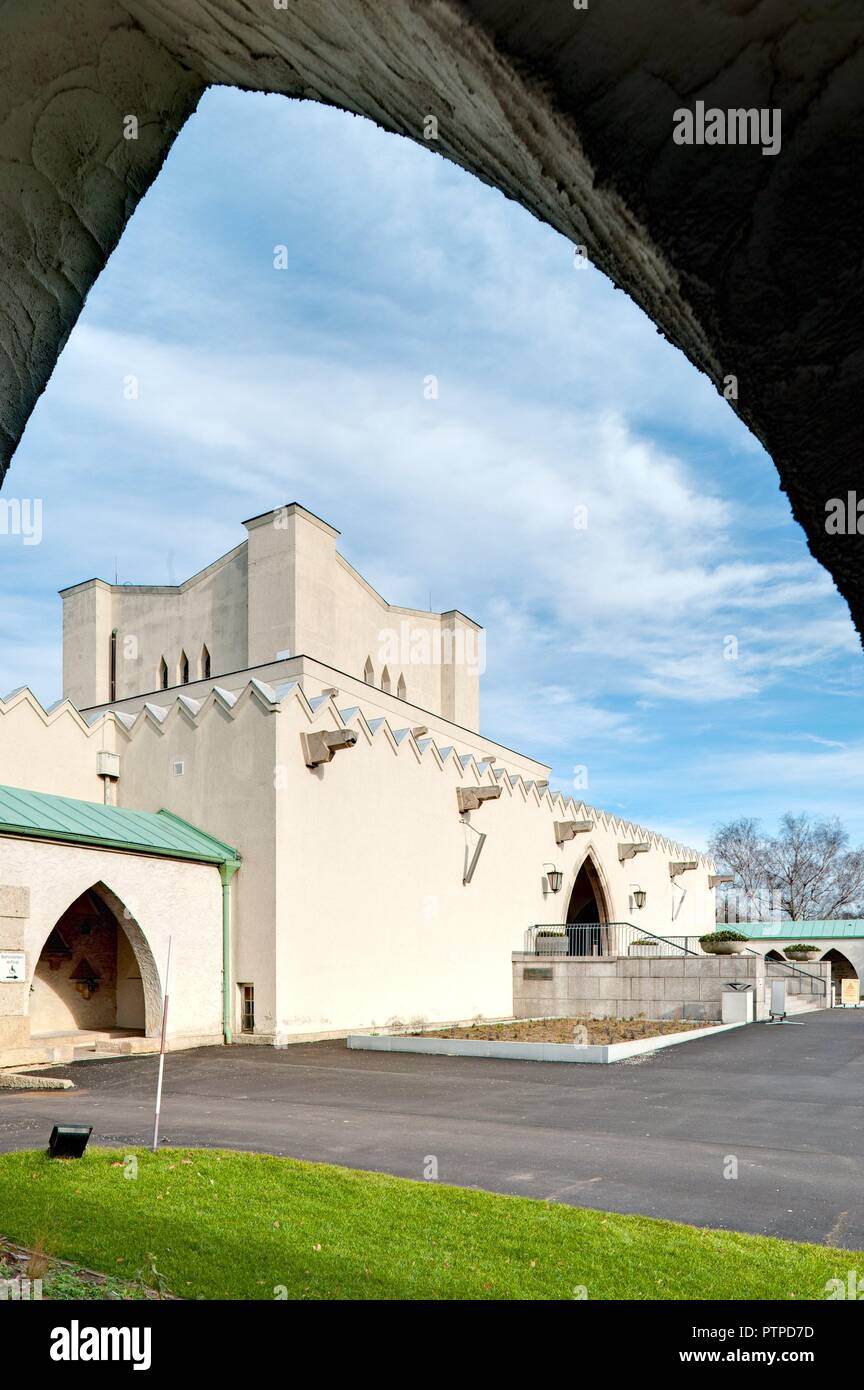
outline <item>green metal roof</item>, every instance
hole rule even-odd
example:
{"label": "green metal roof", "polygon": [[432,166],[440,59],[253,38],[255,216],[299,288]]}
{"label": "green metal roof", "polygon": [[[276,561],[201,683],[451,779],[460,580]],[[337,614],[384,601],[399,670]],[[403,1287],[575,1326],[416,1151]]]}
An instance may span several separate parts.
{"label": "green metal roof", "polygon": [[[829,938],[864,938],[864,919],[839,919],[837,920],[759,922],[751,923],[734,923],[734,929],[744,932],[752,939],[769,939],[806,941]],[[725,924],[718,923],[719,930]]]}
{"label": "green metal roof", "polygon": [[131,852],[217,864],[240,860],[237,851],[164,809],[155,813],[123,808],[0,785],[0,836],[13,835],[101,847]]}

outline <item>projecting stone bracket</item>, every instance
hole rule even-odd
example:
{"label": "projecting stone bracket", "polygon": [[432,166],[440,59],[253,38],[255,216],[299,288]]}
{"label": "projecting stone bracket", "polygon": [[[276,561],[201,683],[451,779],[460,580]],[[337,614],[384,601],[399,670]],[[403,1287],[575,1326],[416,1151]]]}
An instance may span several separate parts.
{"label": "projecting stone bracket", "polygon": [[696,860],[689,861],[669,861],[669,870],[670,878],[674,879],[681,873],[697,869],[699,866]]}
{"label": "projecting stone bracket", "polygon": [[730,874],[718,874],[716,875],[709,875],[708,884],[711,889],[715,888],[723,884],[734,882],[734,875]]}
{"label": "projecting stone bracket", "polygon": [[567,841],[574,839],[577,834],[590,832],[594,826],[594,822],[590,820],[573,821],[554,821],[554,834],[556,842],[560,845]]}
{"label": "projecting stone bracket", "polygon": [[301,745],[307,768],[313,768],[331,761],[336,751],[355,746],[358,737],[355,731],[346,729],[300,733]]}
{"label": "projecting stone bracket", "polygon": [[639,843],[618,843],[618,853],[619,861],[623,863],[627,860],[634,858],[636,854],[648,852],[651,846],[649,842],[643,842]]}
{"label": "projecting stone bracket", "polygon": [[483,802],[497,799],[501,796],[502,790],[501,786],[490,787],[463,787],[457,788],[457,802],[460,815],[473,810],[477,810]]}

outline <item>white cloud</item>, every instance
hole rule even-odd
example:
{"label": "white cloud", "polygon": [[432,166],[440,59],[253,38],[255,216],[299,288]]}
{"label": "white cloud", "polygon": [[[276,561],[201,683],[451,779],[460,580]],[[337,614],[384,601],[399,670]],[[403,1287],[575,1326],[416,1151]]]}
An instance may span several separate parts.
{"label": "white cloud", "polygon": [[[684,736],[735,742],[734,711],[770,727],[798,691],[861,696],[858,640],[830,581],[805,549],[764,453],[712,388],[596,271],[574,271],[571,246],[514,205],[430,153],[320,106],[222,91],[207,94],[87,303],[16,459],[11,485],[46,497],[39,613],[60,612],[51,590],[97,572],[141,582],[183,578],[241,540],[240,518],[298,499],[342,529],[345,555],[394,603],[464,609],[488,629],[484,724],[492,736],[569,768],[588,761],[604,788],[617,784],[667,802],[672,822],[704,826],[704,810],[688,808]],[[57,627],[41,619],[44,644],[18,623],[0,638],[13,681],[49,667]],[[706,786],[728,786],[726,753],[706,775]],[[289,246],[289,270],[272,270],[272,247]],[[439,400],[423,400],[423,377],[439,375]],[[124,400],[123,377],[139,377],[140,399]],[[736,661],[723,657],[729,635],[738,641]]]}

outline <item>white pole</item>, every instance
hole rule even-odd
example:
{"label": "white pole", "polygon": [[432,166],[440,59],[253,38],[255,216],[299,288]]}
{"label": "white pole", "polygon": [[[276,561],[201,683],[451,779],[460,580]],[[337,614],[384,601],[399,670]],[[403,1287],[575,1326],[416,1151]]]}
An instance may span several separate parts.
{"label": "white pole", "polygon": [[169,935],[167,964],[166,965],[160,1049],[154,1127],[152,1150],[155,1154],[158,1146],[158,1134],[160,1114],[165,1052],[169,996],[168,991],[170,970],[172,939]]}

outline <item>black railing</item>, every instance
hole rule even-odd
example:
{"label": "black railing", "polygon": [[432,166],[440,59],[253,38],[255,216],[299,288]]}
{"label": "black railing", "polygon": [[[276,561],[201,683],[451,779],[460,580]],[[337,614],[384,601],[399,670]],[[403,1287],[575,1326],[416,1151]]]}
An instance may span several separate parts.
{"label": "black railing", "polygon": [[[827,1003],[828,989],[828,983],[823,977],[793,965],[787,960],[780,960],[763,956],[766,966],[766,974],[770,974],[769,966],[787,970],[798,976],[804,977],[820,986],[820,992],[825,994]],[[745,953],[759,956],[763,953],[755,951],[748,947]],[[818,992],[813,990],[811,985],[810,993]]]}
{"label": "black railing", "polygon": [[676,956],[696,956],[700,952],[681,942],[658,936],[626,922],[605,922],[607,923],[537,924],[527,929],[525,940],[525,952],[537,955],[562,954],[579,957],[638,955],[649,957]]}
{"label": "black railing", "polygon": [[[682,956],[697,957],[708,954],[701,949],[698,936],[662,937],[626,922],[536,924],[528,928],[525,935],[525,952],[538,956],[558,954],[584,958],[607,956],[678,957]],[[810,992],[828,994],[825,979],[784,960],[775,960],[764,957],[767,975],[771,973],[767,968],[772,966],[811,981]],[[746,946],[742,954],[761,956],[760,952]]]}

